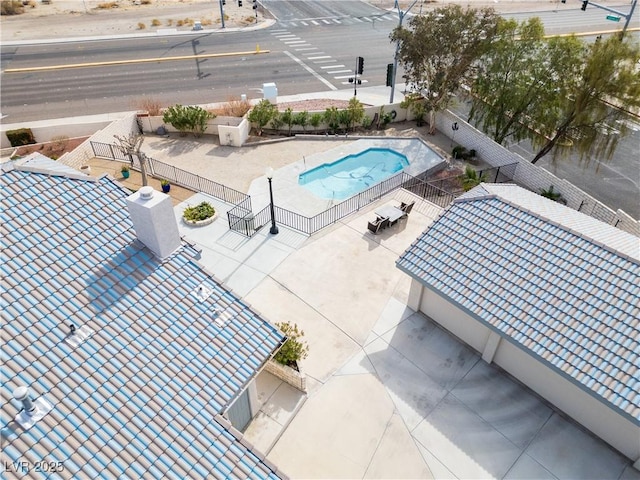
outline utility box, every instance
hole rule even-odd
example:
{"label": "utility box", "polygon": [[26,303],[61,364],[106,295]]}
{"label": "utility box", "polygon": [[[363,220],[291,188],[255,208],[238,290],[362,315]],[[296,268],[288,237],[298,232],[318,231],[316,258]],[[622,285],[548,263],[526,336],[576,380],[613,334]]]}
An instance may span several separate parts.
{"label": "utility box", "polygon": [[276,103],[278,94],[276,84],[274,83],[264,83],[263,86],[263,98],[271,102],[272,103]]}
{"label": "utility box", "polygon": [[203,29],[202,26],[201,21],[197,20],[195,21],[194,22],[193,29],[194,31],[198,31]]}

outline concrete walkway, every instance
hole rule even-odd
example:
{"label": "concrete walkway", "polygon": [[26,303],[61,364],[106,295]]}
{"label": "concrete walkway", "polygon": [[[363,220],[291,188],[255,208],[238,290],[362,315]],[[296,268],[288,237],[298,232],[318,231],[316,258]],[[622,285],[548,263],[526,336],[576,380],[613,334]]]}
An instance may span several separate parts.
{"label": "concrete walkway", "polygon": [[[264,372],[257,381],[262,410],[246,431],[244,436],[292,478],[459,478],[640,479],[629,461],[553,409],[527,389],[484,361],[474,352],[425,317],[405,307],[410,280],[395,267],[395,260],[437,216],[441,209],[420,200],[407,220],[375,237],[365,227],[375,208],[411,199],[410,193],[397,192],[309,238],[281,226],[279,235],[270,235],[265,228],[250,240],[229,231],[223,217],[204,229],[181,226],[181,233],[203,246],[201,263],[272,322],[291,321],[303,329],[311,351],[301,365],[308,376],[308,396],[301,393]],[[224,215],[225,205],[210,199]],[[197,203],[205,196],[199,194],[188,202]],[[178,214],[185,204],[175,207]]]}

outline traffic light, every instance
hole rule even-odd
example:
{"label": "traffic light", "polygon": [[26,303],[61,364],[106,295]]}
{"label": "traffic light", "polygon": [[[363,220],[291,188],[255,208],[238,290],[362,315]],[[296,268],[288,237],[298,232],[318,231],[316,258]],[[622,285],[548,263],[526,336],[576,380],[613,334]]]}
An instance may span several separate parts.
{"label": "traffic light", "polygon": [[589,0],[583,0],[581,8],[582,11],[585,11],[589,2]]}
{"label": "traffic light", "polygon": [[364,65],[364,61],[363,57],[357,57],[357,74],[360,74],[360,76],[363,72]]}
{"label": "traffic light", "polygon": [[243,5],[242,0],[238,0],[238,7],[242,7]]}
{"label": "traffic light", "polygon": [[222,4],[223,6],[226,5],[226,0],[222,0]]}
{"label": "traffic light", "polygon": [[386,86],[391,87],[393,86],[393,75],[394,73],[393,64],[389,64],[387,65],[386,78]]}
{"label": "traffic light", "polygon": [[566,2],[566,0],[561,0],[561,3],[565,4]]}
{"label": "traffic light", "polygon": [[257,10],[258,6],[257,5],[257,0],[253,0],[253,7],[251,7],[255,10]]}

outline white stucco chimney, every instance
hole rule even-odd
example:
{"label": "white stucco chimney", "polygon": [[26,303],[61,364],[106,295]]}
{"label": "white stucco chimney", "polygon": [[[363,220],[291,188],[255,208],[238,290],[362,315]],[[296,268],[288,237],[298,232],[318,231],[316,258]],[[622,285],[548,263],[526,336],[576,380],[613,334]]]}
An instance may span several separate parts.
{"label": "white stucco chimney", "polygon": [[182,245],[177,222],[170,197],[164,193],[156,191],[151,186],[145,186],[127,198],[127,205],[138,239],[142,242],[160,258],[166,258]]}

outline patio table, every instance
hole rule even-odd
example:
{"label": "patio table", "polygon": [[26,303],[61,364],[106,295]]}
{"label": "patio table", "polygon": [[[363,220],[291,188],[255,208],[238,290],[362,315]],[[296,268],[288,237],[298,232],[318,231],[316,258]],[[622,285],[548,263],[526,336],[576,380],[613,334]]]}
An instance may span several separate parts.
{"label": "patio table", "polygon": [[401,218],[406,213],[394,206],[390,205],[385,205],[375,210],[375,214],[383,218],[388,218],[391,225]]}

